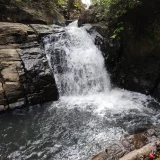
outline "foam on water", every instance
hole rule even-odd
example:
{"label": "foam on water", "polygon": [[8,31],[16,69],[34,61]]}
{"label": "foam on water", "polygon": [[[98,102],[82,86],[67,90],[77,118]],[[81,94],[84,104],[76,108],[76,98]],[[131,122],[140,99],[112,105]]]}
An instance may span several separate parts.
{"label": "foam on water", "polygon": [[[157,113],[153,109],[148,107],[150,102],[155,100],[145,95],[116,88],[116,89],[111,87],[110,78],[105,68],[104,61],[101,51],[94,45],[94,40],[97,35],[96,32],[91,35],[85,31],[90,28],[90,24],[81,28],[77,28],[77,22],[75,22],[66,27],[62,34],[52,35],[45,40],[46,46],[46,52],[52,67],[53,67],[54,73],[61,97],[58,104],[54,103],[50,110],[54,109],[55,105],[59,108],[65,108],[69,111],[77,109],[82,113],[86,112],[90,113],[91,119],[87,122],[89,127],[85,129],[85,142],[81,142],[81,135],[79,139],[79,143],[75,145],[79,148],[82,144],[84,148],[78,149],[79,150],[68,147],[66,155],[71,154],[65,159],[86,159],[86,157],[92,155],[87,152],[94,153],[101,150],[97,150],[93,149],[92,139],[99,145],[101,149],[104,149],[101,144],[108,144],[112,140],[118,139],[129,130],[133,130],[137,127],[142,128],[148,126],[156,121],[155,114]],[[77,135],[84,134],[81,131]],[[92,118],[96,116],[96,121]],[[103,125],[104,121],[107,124]]]}
{"label": "foam on water", "polygon": [[[51,61],[51,66],[53,66],[54,73],[60,94],[61,96],[66,95],[64,96],[77,95],[91,95],[100,92],[105,92],[109,91],[110,87],[110,80],[104,66],[104,60],[102,55],[98,48],[94,44],[94,42],[91,37],[84,28],[77,28],[77,22],[75,22],[66,27],[65,32],[62,32],[60,36],[58,32],[58,41],[53,43],[49,43],[49,45],[46,45],[46,52],[48,56]],[[50,40],[54,37],[51,36],[49,40]]]}

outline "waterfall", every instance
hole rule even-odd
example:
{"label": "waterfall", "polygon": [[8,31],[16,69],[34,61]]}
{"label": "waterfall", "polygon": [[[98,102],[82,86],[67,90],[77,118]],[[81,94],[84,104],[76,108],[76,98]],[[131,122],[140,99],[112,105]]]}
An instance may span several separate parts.
{"label": "waterfall", "polygon": [[[101,52],[95,44],[95,38],[98,33],[92,33],[92,36],[87,32],[90,27],[89,25],[79,28],[77,26],[77,22],[74,22],[66,27],[60,29],[55,33],[46,37],[44,40],[45,47],[45,51],[53,71],[60,95],[59,101],[53,103],[47,110],[46,119],[42,116],[41,129],[45,135],[47,141],[52,143],[50,148],[51,152],[47,153],[54,159],[57,160],[61,159],[66,160],[87,160],[97,153],[102,151],[111,142],[119,140],[121,136],[135,131],[144,129],[156,122],[158,117],[160,116],[152,104],[159,106],[159,104],[152,98],[139,93],[132,92],[117,88],[112,88],[109,75],[105,68],[103,56]],[[45,149],[48,148],[48,144],[44,144],[40,141],[36,142],[36,144],[43,145]]]}
{"label": "waterfall", "polygon": [[104,64],[104,60],[101,51],[95,45],[94,41],[98,33],[94,33],[93,31],[91,36],[87,31],[89,31],[89,25],[79,28],[77,26],[77,22],[74,22],[66,27],[59,29],[53,34],[47,36],[44,40],[45,52],[55,77],[56,82],[60,95],[60,100],[51,103],[47,103],[42,106],[30,107],[26,110],[16,110],[11,113],[1,114],[0,128],[0,137],[1,141],[0,146],[0,159],[25,160],[33,159],[46,160],[90,160],[93,156],[105,150],[110,143],[116,144],[119,139],[125,135],[131,134],[135,132],[149,128],[155,123],[159,122],[160,113],[159,110],[159,104],[152,98],[139,93],[132,92],[117,88],[112,88],[109,75],[106,70]]}
{"label": "waterfall", "polygon": [[121,137],[149,128],[156,123],[160,123],[160,118],[159,103],[149,96],[117,88],[113,88],[111,84],[109,75],[106,69],[105,70],[104,60],[101,52],[95,44],[95,37],[100,35],[94,31],[90,36],[89,31],[90,25],[79,28],[77,26],[77,22],[74,22],[68,26],[60,28],[52,34],[45,37],[44,42],[45,52],[53,72],[60,95],[60,99],[57,101],[48,103],[41,105],[32,106],[23,110],[16,110],[2,114],[0,114],[0,137],[1,141],[0,146],[0,159],[25,160],[89,160],[95,155],[103,151],[111,144],[119,144],[118,141]]}
{"label": "waterfall", "polygon": [[84,5],[85,3],[88,9],[91,4],[91,0],[82,0],[82,2]]}
{"label": "waterfall", "polygon": [[113,89],[111,86],[110,79],[109,75],[105,68],[104,59],[101,52],[97,47],[94,42],[96,36],[101,36],[96,32],[92,33],[92,37],[87,31],[91,28],[90,24],[80,28],[77,27],[77,20],[68,26],[61,29],[58,32],[48,36],[44,41],[45,45],[45,51],[47,55],[51,67],[53,71],[58,88],[60,95],[60,99],[67,102],[71,104],[70,107],[72,106],[78,105],[86,107],[86,104],[90,104],[94,106],[94,112],[99,113],[97,114],[105,115],[105,111],[109,109],[115,112],[122,112],[125,110],[137,109],[141,112],[143,109],[147,109],[146,107],[152,98],[139,93],[132,92],[116,88]]}
{"label": "waterfall", "polygon": [[51,40],[55,38],[55,35],[51,35],[50,40],[53,42],[50,42],[47,51],[54,73],[60,94],[61,96],[64,95],[68,96],[73,95],[92,95],[101,92],[106,92],[110,90],[110,81],[109,76],[105,70],[104,61],[103,57],[99,49],[95,46],[94,41],[91,36],[87,33],[85,28],[77,28],[77,22],[75,22],[66,27],[64,32],[59,33],[56,35],[57,39],[53,41]]}

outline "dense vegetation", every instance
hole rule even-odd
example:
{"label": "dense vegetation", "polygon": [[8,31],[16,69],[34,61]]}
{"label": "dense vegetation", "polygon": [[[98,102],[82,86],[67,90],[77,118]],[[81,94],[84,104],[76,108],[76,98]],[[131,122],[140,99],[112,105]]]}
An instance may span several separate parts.
{"label": "dense vegetation", "polygon": [[39,4],[43,6],[45,6],[49,9],[53,9],[49,7],[56,7],[57,5],[61,7],[67,7],[68,9],[72,8],[76,6],[77,7],[81,7],[82,3],[81,4],[81,0],[44,0],[46,1],[38,0],[11,0],[12,3],[24,4],[30,6],[38,5]]}
{"label": "dense vegetation", "polygon": [[127,10],[132,8],[138,3],[140,2],[137,0],[93,0],[93,3],[98,6],[101,11],[103,14],[111,17],[112,15],[112,18],[116,18],[122,15],[127,12]]}
{"label": "dense vegetation", "polygon": [[101,17],[103,17],[104,21],[105,21],[109,22],[114,23],[114,27],[112,26],[113,29],[111,37],[113,39],[117,38],[120,32],[124,30],[123,24],[123,20],[122,22],[121,17],[131,9],[135,7],[141,3],[139,0],[92,0],[94,5],[94,7],[95,5],[99,14],[100,12]]}

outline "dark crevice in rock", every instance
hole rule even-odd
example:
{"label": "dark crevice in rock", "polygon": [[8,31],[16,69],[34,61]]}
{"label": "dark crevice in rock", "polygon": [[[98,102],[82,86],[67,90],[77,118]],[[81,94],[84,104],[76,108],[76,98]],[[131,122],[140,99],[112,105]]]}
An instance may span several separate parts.
{"label": "dark crevice in rock", "polygon": [[[153,88],[149,91],[149,95],[150,93],[152,95],[158,87],[160,83],[160,74],[159,72],[157,79],[156,78]],[[159,71],[160,69],[160,64],[159,66]]]}
{"label": "dark crevice in rock", "polygon": [[[7,110],[9,108],[9,104],[10,104],[7,96],[5,90],[4,92],[4,88],[3,90],[3,94],[6,102],[7,107],[8,106]],[[3,84],[2,87],[3,88]]]}
{"label": "dark crevice in rock", "polygon": [[4,97],[4,101],[7,102],[3,105],[6,106],[7,105],[9,109],[9,101],[5,92],[4,87],[5,81],[2,74],[1,73],[2,69],[1,67],[0,74],[0,82],[2,86],[2,91],[3,89],[2,93],[3,97],[2,98]]}
{"label": "dark crevice in rock", "polygon": [[[25,100],[25,106],[28,107],[29,107],[29,104],[26,91],[24,87],[24,86],[23,82],[21,82],[21,79],[19,80],[20,82],[21,84],[22,83],[22,87]],[[21,60],[21,64],[23,68],[23,69],[25,73],[25,66],[20,56],[19,56]],[[17,72],[20,78],[20,76],[20,75],[17,68],[16,67],[17,71]],[[17,52],[18,54],[18,51]]]}
{"label": "dark crevice in rock", "polygon": [[38,39],[39,35],[36,29],[30,24],[28,24],[30,28],[31,27],[32,28],[35,33],[35,34],[37,38],[38,40],[39,38]]}

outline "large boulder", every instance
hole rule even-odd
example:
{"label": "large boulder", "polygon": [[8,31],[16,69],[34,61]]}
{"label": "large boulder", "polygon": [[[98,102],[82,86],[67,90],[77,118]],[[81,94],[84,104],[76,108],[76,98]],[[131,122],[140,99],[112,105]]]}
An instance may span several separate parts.
{"label": "large boulder", "polygon": [[80,16],[78,20],[78,25],[79,27],[86,23],[95,23],[94,17],[95,18],[91,10],[86,10],[88,11],[84,11]]}
{"label": "large boulder", "polygon": [[[92,6],[87,10],[83,11],[81,15],[79,16],[78,21],[78,25],[80,28],[83,24],[90,23],[92,24],[104,21],[105,17],[104,19],[104,15],[102,15],[102,10],[98,7],[95,5],[96,6]],[[105,22],[106,24],[106,21]]]}
{"label": "large boulder", "polygon": [[92,160],[135,160],[139,159],[141,155],[143,155],[149,157],[149,153],[156,150],[157,149],[157,145],[155,144],[159,144],[160,132],[160,127],[158,124],[157,126],[153,126],[152,128],[140,133],[136,134],[121,138],[119,141],[116,141],[112,143],[102,152],[94,156],[93,156]]}
{"label": "large boulder", "polygon": [[119,85],[119,86],[130,90],[152,95],[156,98],[160,99],[158,92],[158,86],[160,82],[159,70],[160,66],[160,42],[159,35],[160,28],[159,24],[160,20],[160,16],[159,12],[160,8],[160,1],[154,0],[153,1],[147,0],[142,0],[137,7],[130,10],[119,19],[123,24],[123,30],[120,35],[121,41],[120,40],[121,46],[118,52],[113,55],[107,53],[106,50],[106,55],[108,58],[106,62],[108,69],[112,74],[112,79],[114,83]]}
{"label": "large boulder", "polygon": [[[58,91],[55,82],[53,74],[50,68],[43,48],[39,42],[39,38],[43,36],[39,30],[33,29],[34,24],[28,26],[23,24],[17,23],[8,23],[0,22],[0,32],[1,30],[0,39],[0,110],[13,109],[17,107],[21,107],[30,105],[41,104],[41,103],[56,100],[58,99]],[[47,31],[45,31],[45,35],[51,33],[51,29],[53,32],[53,26],[44,26],[43,24],[43,28],[47,28]]]}
{"label": "large boulder", "polygon": [[0,45],[15,44],[19,43],[23,43],[29,41],[30,35],[35,35],[33,29],[27,26],[27,25],[16,23],[9,23],[1,22],[0,25]]}

